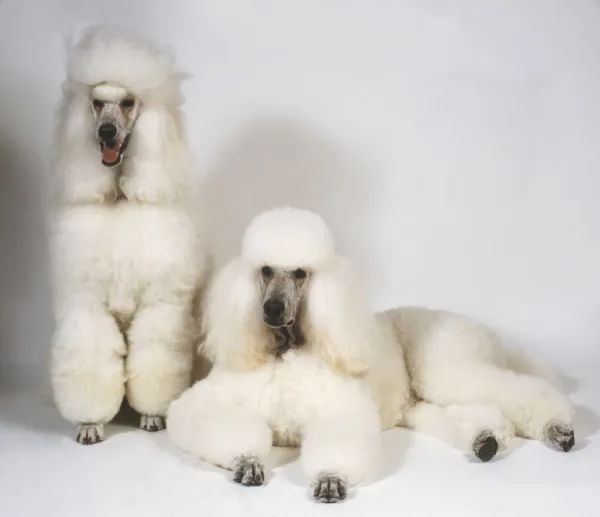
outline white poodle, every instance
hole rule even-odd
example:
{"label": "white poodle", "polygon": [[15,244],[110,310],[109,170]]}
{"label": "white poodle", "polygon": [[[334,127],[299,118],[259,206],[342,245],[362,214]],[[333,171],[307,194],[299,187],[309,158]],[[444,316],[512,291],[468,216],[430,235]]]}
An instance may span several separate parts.
{"label": "white poodle", "polygon": [[125,394],[131,406],[141,414],[141,427],[151,432],[165,427],[163,418],[171,401],[190,385],[195,337],[199,334],[193,313],[206,270],[206,258],[189,198],[191,163],[181,124],[180,107],[183,101],[180,86],[183,74],[176,69],[173,53],[147,40],[114,27],[94,27],[87,30],[76,47],[71,49],[56,141],[59,200],[53,223],[52,248],[56,329],[52,340],[51,377],[55,402],[63,417],[79,426],[77,440],[86,445],[103,439],[103,425],[116,416]]}
{"label": "white poodle", "polygon": [[348,263],[334,252],[333,240],[324,222],[316,214],[284,207],[266,212],[253,219],[244,236],[241,256],[229,262],[217,276],[208,295],[204,321],[205,338],[204,349],[215,365],[207,378],[195,384],[169,407],[166,432],[177,446],[209,462],[233,470],[234,480],[247,486],[264,483],[264,460],[273,445],[301,446],[301,462],[319,501],[334,502],[345,498],[349,486],[368,479],[377,463],[380,446],[380,430],[406,424],[445,439],[487,461],[515,430],[526,437],[546,439],[566,451],[574,444],[569,401],[530,369],[530,362],[503,353],[496,338],[487,330],[459,316],[409,307],[373,315],[366,305]]}

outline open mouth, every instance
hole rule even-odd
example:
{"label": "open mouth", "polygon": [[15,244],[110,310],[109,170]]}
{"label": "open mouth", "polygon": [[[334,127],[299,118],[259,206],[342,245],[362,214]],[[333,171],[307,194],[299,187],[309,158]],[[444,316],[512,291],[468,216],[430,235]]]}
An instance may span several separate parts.
{"label": "open mouth", "polygon": [[114,167],[120,164],[122,160],[122,157],[128,146],[130,135],[128,135],[120,145],[116,140],[109,140],[100,142],[100,146],[102,154],[102,164],[108,167]]}

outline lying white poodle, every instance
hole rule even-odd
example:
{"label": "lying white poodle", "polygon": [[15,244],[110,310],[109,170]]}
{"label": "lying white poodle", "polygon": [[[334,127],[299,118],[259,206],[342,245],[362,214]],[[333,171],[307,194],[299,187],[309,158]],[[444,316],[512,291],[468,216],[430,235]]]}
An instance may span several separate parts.
{"label": "lying white poodle", "polygon": [[167,431],[176,445],[209,462],[233,470],[235,480],[245,485],[261,485],[264,480],[264,460],[273,445],[294,446],[302,444],[301,461],[307,475],[314,484],[314,496],[321,501],[334,502],[346,496],[348,486],[362,481],[377,461],[381,428],[399,424],[411,398],[401,348],[396,345],[392,325],[374,326],[374,317],[356,284],[356,277],[346,260],[335,254],[333,239],[321,218],[307,211],[284,208],[263,213],[252,221],[244,236],[242,256],[229,262],[217,276],[208,294],[204,323],[205,334],[204,350],[214,365],[208,377],[197,383],[171,405],[167,418]]}
{"label": "lying white poodle", "polygon": [[[205,337],[204,350],[215,365],[209,376],[186,391],[168,410],[167,430],[175,445],[207,461],[234,471],[234,480],[247,486],[264,483],[264,460],[273,445],[301,445],[301,462],[314,490],[316,500],[333,503],[346,497],[348,487],[368,479],[377,463],[380,447],[380,430],[407,424],[435,435],[474,452],[483,460],[491,459],[502,442],[516,431],[531,438],[546,438],[566,451],[573,445],[569,402],[541,379],[507,370],[506,366],[522,369],[527,363],[508,362],[496,339],[486,330],[456,315],[410,308],[373,315],[367,307],[348,262],[335,253],[333,240],[322,218],[307,211],[285,208],[264,212],[252,221],[243,238],[242,256],[229,262],[216,278],[208,296],[204,322]],[[421,401],[415,404],[412,389]]]}
{"label": "lying white poodle", "polygon": [[53,224],[52,245],[56,329],[52,342],[51,377],[56,405],[64,418],[78,425],[78,442],[94,444],[103,438],[103,425],[115,417],[125,394],[131,406],[141,414],[141,427],[151,432],[165,427],[163,418],[171,401],[190,385],[196,324],[192,308],[204,278],[205,254],[188,197],[190,186],[190,163],[180,117],[182,74],[176,69],[173,53],[147,40],[116,28],[96,27],[87,30],[76,47],[71,50],[56,142],[59,200]]}

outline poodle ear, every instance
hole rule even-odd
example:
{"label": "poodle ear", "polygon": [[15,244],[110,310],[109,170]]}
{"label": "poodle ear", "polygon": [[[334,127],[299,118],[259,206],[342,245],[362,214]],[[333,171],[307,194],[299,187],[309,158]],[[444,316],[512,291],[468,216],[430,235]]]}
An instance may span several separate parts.
{"label": "poodle ear", "polygon": [[94,123],[87,93],[77,90],[70,90],[65,87],[57,125],[54,146],[54,166],[57,183],[54,187],[59,190],[54,193],[67,203],[102,202],[108,198],[113,198],[116,194],[114,186],[114,173],[102,165],[98,148],[89,127]]}
{"label": "poodle ear", "polygon": [[176,202],[186,195],[189,181],[190,159],[182,130],[178,108],[158,105],[143,105],[133,130],[133,135],[127,157],[129,164],[125,174],[121,179],[120,186],[128,199],[153,203]]}
{"label": "poodle ear", "polygon": [[270,343],[270,338],[265,329],[262,319],[256,273],[250,264],[239,258],[230,262],[219,272],[209,290],[203,315],[202,327],[205,338],[201,346],[204,353],[216,366],[240,371],[252,369],[264,364],[267,360],[266,348]]}
{"label": "poodle ear", "polygon": [[311,278],[308,296],[308,330],[309,340],[315,351],[337,371],[346,375],[358,375],[366,371],[370,362],[370,344],[374,322],[374,316],[368,307],[360,290],[354,273],[348,262],[340,257],[335,257],[326,269],[315,272]]}

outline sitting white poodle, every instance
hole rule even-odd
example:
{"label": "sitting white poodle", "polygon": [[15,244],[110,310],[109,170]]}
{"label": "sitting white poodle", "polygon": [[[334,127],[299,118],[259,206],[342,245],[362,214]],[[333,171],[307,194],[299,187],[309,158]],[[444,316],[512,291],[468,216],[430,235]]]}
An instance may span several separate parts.
{"label": "sitting white poodle", "polygon": [[273,445],[301,446],[301,462],[319,501],[334,502],[346,498],[348,487],[368,479],[376,465],[380,447],[380,430],[405,424],[437,436],[488,461],[515,430],[526,437],[546,439],[567,451],[573,444],[570,404],[543,379],[532,376],[527,362],[505,354],[490,331],[457,315],[408,307],[373,315],[367,306],[348,263],[334,252],[333,238],[319,216],[303,210],[284,208],[266,212],[254,218],[244,236],[241,256],[229,262],[217,276],[208,296],[204,322],[205,337],[204,350],[215,365],[209,376],[186,391],[168,410],[167,430],[175,445],[209,462],[233,470],[234,480],[247,486],[264,483],[264,460]]}
{"label": "sitting white poodle", "polygon": [[63,417],[77,425],[79,443],[94,444],[103,438],[103,425],[115,417],[125,394],[131,406],[141,414],[141,428],[151,431],[162,429],[168,404],[190,385],[195,337],[198,333],[193,307],[204,277],[205,255],[188,197],[190,186],[190,163],[180,117],[182,74],[177,70],[172,53],[141,37],[114,28],[94,27],[86,32],[70,56],[56,144],[59,199],[53,223],[52,248],[56,329],[52,341],[51,379],[56,404]]}

